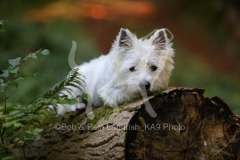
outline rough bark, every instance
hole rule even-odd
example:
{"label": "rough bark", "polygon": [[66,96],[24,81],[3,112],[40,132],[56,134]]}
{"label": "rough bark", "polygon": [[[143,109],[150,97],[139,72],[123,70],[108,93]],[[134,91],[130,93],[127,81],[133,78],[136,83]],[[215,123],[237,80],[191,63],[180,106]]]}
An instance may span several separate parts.
{"label": "rough bark", "polygon": [[[203,96],[204,90],[193,88],[175,88],[153,96],[145,100],[140,100],[126,104],[114,110],[104,107],[94,109],[95,117],[93,120],[88,120],[84,111],[77,112],[74,114],[68,114],[59,122],[60,126],[51,125],[46,132],[36,140],[30,146],[26,148],[26,154],[29,159],[57,159],[61,160],[72,159],[70,160],[79,159],[93,160],[96,159],[142,159],[146,160],[163,159],[178,159],[182,160],[193,159],[240,159],[240,133],[239,129],[240,121],[240,117],[234,114],[224,102],[219,97],[207,98]],[[152,118],[145,109],[144,101],[148,100],[157,114],[157,118]]]}

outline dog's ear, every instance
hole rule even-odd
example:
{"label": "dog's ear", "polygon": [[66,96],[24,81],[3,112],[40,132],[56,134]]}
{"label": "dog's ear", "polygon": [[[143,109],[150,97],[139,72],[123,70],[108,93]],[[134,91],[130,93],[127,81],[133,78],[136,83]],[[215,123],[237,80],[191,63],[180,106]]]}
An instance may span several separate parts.
{"label": "dog's ear", "polygon": [[132,35],[130,31],[127,29],[123,29],[121,28],[119,33],[117,43],[118,41],[118,46],[121,48],[131,48],[133,45]]}
{"label": "dog's ear", "polygon": [[169,41],[168,37],[167,36],[166,30],[164,29],[159,29],[161,30],[157,30],[150,38],[151,41],[152,39],[152,44],[155,45],[157,49],[165,49],[167,44]]}

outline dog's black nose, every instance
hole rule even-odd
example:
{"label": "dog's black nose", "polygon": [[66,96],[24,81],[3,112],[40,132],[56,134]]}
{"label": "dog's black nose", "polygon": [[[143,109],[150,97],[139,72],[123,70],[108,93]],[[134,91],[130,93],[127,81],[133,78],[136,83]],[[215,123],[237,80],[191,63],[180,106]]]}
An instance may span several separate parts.
{"label": "dog's black nose", "polygon": [[142,90],[146,89],[147,91],[150,87],[150,83],[148,82],[141,82],[139,85]]}

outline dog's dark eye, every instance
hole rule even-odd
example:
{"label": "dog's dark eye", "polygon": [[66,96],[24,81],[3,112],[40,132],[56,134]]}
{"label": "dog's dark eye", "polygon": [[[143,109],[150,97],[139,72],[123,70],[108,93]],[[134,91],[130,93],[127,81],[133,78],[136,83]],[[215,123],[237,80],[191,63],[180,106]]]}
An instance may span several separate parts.
{"label": "dog's dark eye", "polygon": [[157,69],[157,67],[156,66],[152,66],[150,67],[151,71],[156,71]]}
{"label": "dog's dark eye", "polygon": [[135,67],[133,67],[129,68],[130,71],[133,72],[136,70]]}

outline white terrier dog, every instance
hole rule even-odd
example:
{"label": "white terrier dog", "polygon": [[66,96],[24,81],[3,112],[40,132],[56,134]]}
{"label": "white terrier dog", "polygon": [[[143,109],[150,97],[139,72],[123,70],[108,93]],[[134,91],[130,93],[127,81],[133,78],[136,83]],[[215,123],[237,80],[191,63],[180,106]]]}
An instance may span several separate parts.
{"label": "white terrier dog", "polygon": [[[121,29],[108,55],[103,55],[96,59],[91,60],[89,63],[85,63],[77,67],[81,73],[85,78],[86,85],[83,92],[76,88],[71,88],[72,92],[70,93],[64,91],[60,92],[69,96],[68,98],[74,98],[82,95],[86,93],[90,95],[91,100],[90,104],[94,106],[106,105],[114,107],[135,98],[141,97],[141,92],[155,92],[164,89],[168,86],[169,78],[174,67],[173,62],[174,51],[172,48],[172,44],[167,36],[166,30],[164,29],[157,30],[149,39],[139,39],[127,29]],[[79,103],[75,105],[59,105],[56,113],[61,114],[83,108],[86,106],[80,98]]]}

